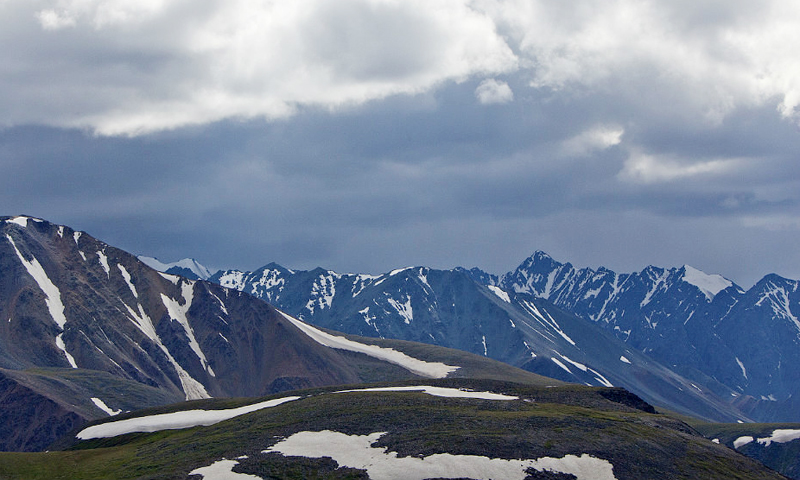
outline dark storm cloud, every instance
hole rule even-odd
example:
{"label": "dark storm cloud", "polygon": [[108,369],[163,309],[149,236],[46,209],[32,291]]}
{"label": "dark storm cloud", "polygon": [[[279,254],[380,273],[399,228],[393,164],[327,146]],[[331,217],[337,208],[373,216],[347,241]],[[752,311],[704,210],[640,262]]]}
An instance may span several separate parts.
{"label": "dark storm cloud", "polygon": [[336,3],[307,0],[277,5],[250,1],[42,1],[0,0],[0,41],[9,53],[0,63],[0,119],[9,127],[0,132],[0,200],[5,214],[28,213],[82,229],[114,245],[169,261],[190,255],[213,267],[255,268],[272,260],[299,269],[320,265],[339,270],[379,272],[406,265],[479,266],[500,274],[539,248],[573,264],[632,271],[651,263],[669,266],[687,263],[746,285],[769,271],[800,278],[800,255],[792,245],[800,228],[797,97],[800,68],[793,50],[780,47],[798,36],[799,8],[777,0],[754,12],[747,2],[676,6],[628,1],[578,1],[579,7],[528,1],[425,2],[351,1]]}

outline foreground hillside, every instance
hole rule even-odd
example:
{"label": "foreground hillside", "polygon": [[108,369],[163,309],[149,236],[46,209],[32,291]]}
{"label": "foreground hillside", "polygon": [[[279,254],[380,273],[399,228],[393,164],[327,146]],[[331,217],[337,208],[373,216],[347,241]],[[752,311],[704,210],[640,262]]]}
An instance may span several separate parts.
{"label": "foreground hillside", "polygon": [[[784,478],[728,448],[709,441],[678,420],[652,413],[652,407],[621,389],[592,388],[573,385],[548,388],[493,381],[447,379],[389,385],[308,390],[254,400],[205,400],[123,417],[77,430],[63,445],[69,450],[46,453],[0,453],[0,477],[11,479],[184,479],[190,474],[210,480],[228,478],[361,478],[384,479],[466,478],[618,480],[633,479],[775,479]],[[230,409],[258,403],[260,408],[207,426],[190,426],[213,416],[226,416],[217,409]],[[178,429],[157,431],[168,422]],[[175,418],[183,414],[184,424]]]}

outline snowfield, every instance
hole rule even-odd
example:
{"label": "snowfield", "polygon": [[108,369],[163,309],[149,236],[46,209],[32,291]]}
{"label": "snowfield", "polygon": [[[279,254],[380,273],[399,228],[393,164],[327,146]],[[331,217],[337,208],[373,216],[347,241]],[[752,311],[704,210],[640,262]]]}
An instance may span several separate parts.
{"label": "snowfield", "polygon": [[372,357],[398,365],[416,374],[430,378],[443,378],[455,371],[460,367],[437,362],[428,362],[414,358],[396,350],[357,342],[342,337],[329,334],[307,324],[284,313],[279,312],[289,321],[311,338],[320,344],[331,348],[363,353]]}
{"label": "snowfield", "polygon": [[[139,432],[151,433],[164,430],[190,428],[198,426],[208,426],[245,414],[266,408],[274,407],[284,403],[304,398],[299,396],[288,396],[232,409],[212,410],[192,410],[147,416],[109,422],[89,427],[81,431],[75,436],[79,439],[84,440],[99,438],[107,438],[130,433]],[[479,392],[442,387],[424,386],[409,386],[405,387],[384,387],[348,390],[332,392],[332,394],[359,392],[420,392],[439,397],[496,400],[500,401],[519,400],[519,397],[487,392]],[[110,409],[101,407],[101,399],[91,399],[98,407],[111,414]]]}
{"label": "snowfield", "polygon": [[792,429],[775,429],[770,437],[760,438],[757,439],[757,442],[766,446],[767,448],[772,442],[781,443],[787,443],[795,440],[800,439],[800,430]]}
{"label": "snowfield", "polygon": [[75,436],[79,439],[84,440],[99,438],[107,438],[135,432],[156,432],[161,430],[191,428],[197,426],[207,426],[261,409],[273,407],[302,398],[298,396],[290,396],[258,403],[237,408],[221,410],[192,410],[127,419],[95,425],[82,430]]}
{"label": "snowfield", "polygon": [[[378,432],[367,435],[350,435],[326,430],[319,432],[299,432],[279,442],[261,453],[278,453],[288,456],[300,456],[314,458],[330,457],[341,466],[366,470],[371,480],[421,480],[429,478],[452,478],[524,480],[527,475],[526,470],[532,468],[536,470],[575,475],[578,480],[616,480],[611,462],[584,454],[580,456],[568,455],[562,458],[547,457],[531,460],[509,460],[470,455],[435,454],[425,457],[398,457],[396,452],[388,452],[386,447],[371,446],[387,432]],[[207,476],[207,480],[219,480],[223,478]]]}
{"label": "snowfield", "polygon": [[442,387],[424,386],[407,386],[403,387],[383,387],[338,391],[334,393],[367,392],[420,392],[434,396],[450,398],[463,398],[493,400],[505,401],[512,400],[519,400],[519,397],[487,392],[479,392]]}

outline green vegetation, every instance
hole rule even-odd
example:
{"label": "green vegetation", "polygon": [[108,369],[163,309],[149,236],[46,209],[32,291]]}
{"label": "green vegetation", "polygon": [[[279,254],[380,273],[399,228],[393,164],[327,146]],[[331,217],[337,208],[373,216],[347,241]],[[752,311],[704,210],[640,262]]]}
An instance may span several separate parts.
{"label": "green vegetation", "polygon": [[[489,456],[495,458],[533,458],[588,454],[612,462],[617,479],[780,478],[747,458],[698,436],[685,424],[670,417],[649,413],[625,404],[633,402],[620,392],[609,397],[608,390],[572,385],[550,388],[485,380],[448,379],[423,383],[518,395],[522,400],[504,401],[444,398],[418,393],[357,392],[342,394],[328,394],[343,387],[302,391],[304,399],[248,414],[208,427],[150,433],[138,433],[112,438],[62,444],[69,450],[34,454],[0,453],[0,479],[185,479],[189,471],[224,458],[232,459],[247,455],[234,470],[267,478],[366,478],[362,471],[337,468],[330,459],[310,459],[259,453],[281,439],[297,432],[331,430],[358,436],[381,431],[388,432],[377,443],[402,456],[424,456],[436,453]],[[234,399],[194,402],[148,410],[149,414],[193,408],[228,408],[257,400]]]}

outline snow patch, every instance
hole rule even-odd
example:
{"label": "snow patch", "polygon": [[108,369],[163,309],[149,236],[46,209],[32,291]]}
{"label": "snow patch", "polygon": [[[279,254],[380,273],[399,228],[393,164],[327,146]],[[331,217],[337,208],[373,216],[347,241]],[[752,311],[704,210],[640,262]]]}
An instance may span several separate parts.
{"label": "snow patch", "polygon": [[396,269],[390,272],[389,275],[391,277],[410,269],[414,267],[406,267],[404,268]]}
{"label": "snow patch", "polygon": [[[665,287],[669,274],[668,270],[664,270],[658,277],[657,279],[650,278],[651,280],[655,280],[652,286],[643,299],[640,303],[640,307],[643,307],[648,304],[651,300],[654,294],[660,289]],[[648,317],[648,324],[650,321]]]}
{"label": "snow patch", "polygon": [[474,391],[443,387],[423,386],[402,386],[398,387],[381,387],[338,391],[333,393],[373,392],[421,392],[433,396],[449,398],[461,398],[478,399],[502,401],[519,400],[519,397],[489,392],[478,392]]}
{"label": "snow patch", "polygon": [[746,379],[748,379],[747,371],[746,371],[745,367],[738,357],[735,358],[735,359],[740,368],[742,372],[743,377]]}
{"label": "snow patch", "polygon": [[532,301],[523,301],[521,304],[525,309],[544,325],[552,329],[572,345],[576,347],[576,344],[560,327],[553,317],[545,310],[545,314],[547,314],[547,319],[545,316],[536,306]]}
{"label": "snow patch", "polygon": [[151,340],[156,343],[176,370],[187,400],[210,398],[204,386],[183,369],[157,335],[151,319],[144,311],[140,303],[138,306],[139,311],[138,314],[129,306],[123,303],[128,310],[132,322]]}
{"label": "snow patch", "polygon": [[570,374],[572,374],[571,370],[565,365],[562,362],[555,358],[551,358],[552,361],[561,368],[566,371]]}
{"label": "snow patch", "polygon": [[217,300],[220,306],[221,311],[228,317],[229,313],[224,303],[219,297],[209,290],[208,289],[208,293]]}
{"label": "snow patch", "polygon": [[59,349],[64,353],[68,361],[73,369],[77,369],[78,367],[73,356],[67,351],[65,344],[63,340],[63,332],[56,336],[56,344]]}
{"label": "snow patch", "polygon": [[400,303],[392,298],[387,298],[387,300],[404,319],[405,324],[410,324],[413,320],[413,309],[411,303],[411,298],[407,295],[404,303]]}
{"label": "snow patch", "polygon": [[217,410],[189,410],[164,414],[160,414],[115,421],[92,426],[81,430],[75,437],[79,439],[84,440],[99,438],[107,438],[137,432],[144,432],[148,433],[157,431],[190,428],[198,426],[209,426],[242,415],[266,408],[271,408],[292,401],[300,399],[300,396],[289,396],[231,409]]}
{"label": "snow patch", "polygon": [[706,297],[709,302],[721,291],[733,285],[732,282],[717,274],[710,275],[685,264],[684,269],[685,273],[681,279],[685,282],[697,287]]}
{"label": "snow patch", "polygon": [[509,297],[508,293],[504,291],[498,287],[494,286],[488,286],[487,288],[491,290],[496,296],[507,303],[511,303],[510,297]]}
{"label": "snow patch", "polygon": [[452,366],[437,362],[428,362],[414,358],[393,349],[360,343],[341,337],[326,333],[290,316],[285,313],[281,312],[284,317],[311,338],[322,345],[332,348],[363,353],[378,359],[398,365],[416,374],[431,378],[443,378],[458,369],[458,366]]}
{"label": "snow patch", "polygon": [[322,310],[331,308],[333,299],[336,294],[336,290],[335,279],[337,275],[333,272],[327,272],[329,275],[320,275],[312,286],[312,290],[305,308],[309,310],[311,314],[314,314],[316,307]]}
{"label": "snow patch", "polygon": [[108,262],[107,257],[103,251],[98,251],[97,254],[99,258],[99,261],[103,269],[107,274],[107,277],[111,278],[110,277],[110,270]]}
{"label": "snow patch", "polygon": [[754,441],[754,438],[751,436],[742,436],[734,440],[733,444],[735,449],[737,449]]}
{"label": "snow patch", "polygon": [[792,312],[790,306],[790,300],[785,289],[770,282],[769,286],[770,290],[764,293],[756,304],[757,306],[761,306],[764,301],[769,300],[773,313],[777,316],[790,320],[794,323],[798,330],[800,330],[800,321]]}
{"label": "snow patch", "polygon": [[124,266],[120,264],[117,264],[118,267],[129,288],[133,294],[135,298],[139,299],[138,298],[138,293],[135,287],[131,281],[131,276]]}
{"label": "snow patch", "polygon": [[158,272],[160,276],[167,280],[176,285],[178,285],[179,281],[180,281],[180,277],[176,275],[167,274],[162,272]]}
{"label": "snow patch", "polygon": [[613,388],[614,386],[608,379],[601,374],[595,370],[591,368],[589,368],[589,372],[590,370],[595,376],[595,380],[597,380],[601,385],[609,388]]}
{"label": "snow patch", "polygon": [[213,480],[264,480],[260,477],[248,474],[244,474],[233,472],[233,468],[239,464],[239,461],[222,459],[208,466],[195,469],[188,474],[191,475],[201,475],[204,479]]}
{"label": "snow patch", "polygon": [[197,355],[201,362],[203,367],[211,376],[215,376],[199,344],[196,339],[195,335],[186,315],[191,307],[193,299],[194,282],[186,282],[181,285],[182,289],[182,296],[184,300],[184,304],[182,305],[162,293],[161,295],[162,301],[168,311],[170,318],[180,323],[189,340],[189,345],[193,352]]}
{"label": "snow patch", "polygon": [[559,353],[557,354],[564,360],[584,372],[587,372],[588,368],[587,366],[578,362],[572,360],[566,356]]}
{"label": "snow patch", "polygon": [[523,480],[528,476],[525,470],[532,468],[537,470],[574,475],[579,480],[616,480],[611,462],[584,454],[580,456],[568,455],[562,458],[545,457],[537,460],[510,460],[471,455],[436,454],[424,457],[398,457],[397,452],[388,452],[386,447],[375,447],[371,446],[388,432],[378,432],[367,435],[352,435],[326,430],[319,432],[300,432],[278,442],[262,453],[278,453],[288,456],[301,456],[313,458],[331,457],[339,466],[365,470],[371,480],[421,480],[429,478],[454,478]]}
{"label": "snow patch", "polygon": [[34,256],[30,262],[26,260],[18,249],[11,236],[6,235],[20,261],[24,266],[31,277],[33,277],[40,289],[45,295],[45,302],[52,319],[58,326],[62,333],[57,336],[55,340],[56,345],[64,354],[72,368],[78,368],[73,356],[68,352],[62,337],[64,328],[67,321],[64,312],[64,306],[61,299],[60,291],[56,286],[49,278],[41,265]]}
{"label": "snow patch", "polygon": [[13,223],[18,225],[24,228],[27,228],[28,218],[29,217],[19,216],[5,221],[8,223]]}
{"label": "snow patch", "polygon": [[800,430],[794,429],[775,429],[770,437],[760,438],[757,439],[757,442],[766,446],[767,448],[772,442],[781,443],[787,443],[795,440],[800,439]]}
{"label": "snow patch", "polygon": [[76,245],[77,246],[79,246],[79,240],[83,233],[78,231],[73,233],[73,238]]}
{"label": "snow patch", "polygon": [[620,356],[620,361],[627,364],[631,364],[631,361],[627,358],[624,356]]}
{"label": "snow patch", "polygon": [[488,352],[485,335],[483,335],[482,338],[482,344],[484,351],[484,356],[488,356]]}
{"label": "snow patch", "polygon": [[91,400],[97,407],[105,412],[110,416],[114,416],[122,412],[122,410],[113,410],[104,403],[101,399],[92,396]]}
{"label": "snow patch", "polygon": [[5,235],[13,247],[18,257],[28,272],[34,279],[46,297],[45,301],[50,314],[54,321],[62,331],[66,322],[66,318],[64,314],[64,306],[61,300],[60,292],[53,282],[49,278],[41,265],[34,256],[31,261],[26,260],[18,249],[10,235]]}

